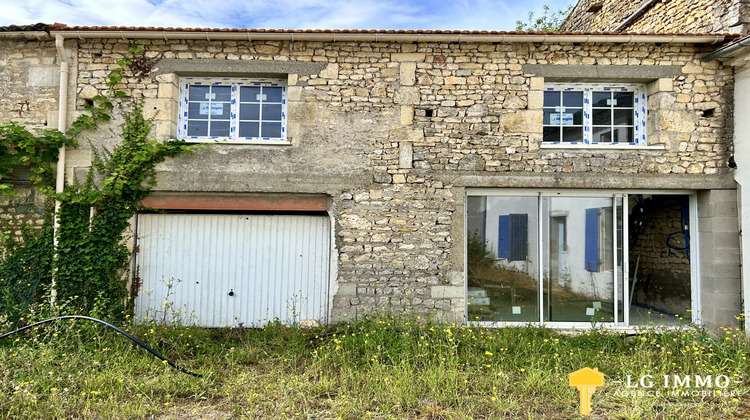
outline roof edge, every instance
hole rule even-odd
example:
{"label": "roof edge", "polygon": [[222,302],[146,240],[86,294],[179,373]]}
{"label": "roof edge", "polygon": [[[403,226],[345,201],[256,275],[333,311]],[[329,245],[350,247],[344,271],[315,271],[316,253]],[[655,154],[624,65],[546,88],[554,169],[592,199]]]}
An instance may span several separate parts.
{"label": "roof edge", "polygon": [[273,40],[338,42],[353,41],[384,42],[431,42],[506,43],[518,42],[541,43],[564,42],[591,43],[597,42],[620,43],[719,44],[739,38],[740,34],[649,34],[627,33],[585,33],[567,32],[563,33],[527,32],[452,31],[359,31],[341,30],[309,31],[295,30],[209,29],[158,28],[153,30],[149,28],[91,28],[73,29],[65,27],[59,27],[49,30],[52,36],[60,35],[65,38],[85,39],[98,38],[139,39],[159,39],[240,40]]}

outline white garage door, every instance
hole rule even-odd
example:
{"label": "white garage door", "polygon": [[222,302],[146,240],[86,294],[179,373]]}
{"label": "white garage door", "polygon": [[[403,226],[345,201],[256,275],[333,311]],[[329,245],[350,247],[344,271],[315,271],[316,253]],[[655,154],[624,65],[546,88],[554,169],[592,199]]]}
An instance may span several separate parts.
{"label": "white garage door", "polygon": [[260,326],[276,319],[287,324],[307,318],[326,322],[328,298],[330,239],[330,222],[326,216],[272,215],[159,214],[140,214],[137,223],[137,271],[142,281],[135,301],[137,320],[173,321],[172,316],[178,313],[182,322],[211,327],[236,326]]}

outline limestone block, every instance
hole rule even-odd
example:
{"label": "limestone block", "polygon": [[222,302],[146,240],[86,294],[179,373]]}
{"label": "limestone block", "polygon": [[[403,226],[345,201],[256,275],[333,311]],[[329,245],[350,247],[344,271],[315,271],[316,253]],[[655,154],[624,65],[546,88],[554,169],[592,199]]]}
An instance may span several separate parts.
{"label": "limestone block", "polygon": [[465,294],[464,287],[460,286],[432,286],[430,289],[431,297],[436,299],[457,298],[463,298]]}
{"label": "limestone block", "polygon": [[287,89],[287,97],[289,101],[299,101],[301,100],[302,92],[303,90],[301,86],[289,86]]}
{"label": "limestone block", "polygon": [[337,79],[339,74],[339,63],[328,63],[326,68],[321,71],[319,75],[320,78],[329,79]]}
{"label": "limestone block", "polygon": [[658,92],[673,92],[673,79],[669,78],[660,78],[649,84],[646,87],[647,95],[651,95]]}
{"label": "limestone block", "polygon": [[255,48],[256,52],[260,54],[268,54],[272,55],[277,54],[279,53],[280,49],[278,46],[272,45],[265,44],[261,45],[256,45]]}
{"label": "limestone block", "polygon": [[79,94],[79,97],[83,99],[91,99],[98,95],[99,95],[99,91],[93,86],[89,85],[85,85],[87,86],[84,86]]}
{"label": "limestone block", "polygon": [[90,149],[76,148],[69,148],[66,150],[65,163],[66,168],[83,167],[87,167],[91,165],[92,154]]}
{"label": "limestone block", "polygon": [[177,104],[177,100],[168,99],[146,98],[143,103],[143,116],[148,119],[151,118],[156,118],[166,120],[171,120],[176,113],[174,108]]}
{"label": "limestone block", "polygon": [[403,86],[410,86],[414,85],[415,81],[416,67],[416,62],[404,62],[400,64],[400,84]]}
{"label": "limestone block", "polygon": [[176,136],[177,130],[177,124],[173,122],[167,121],[159,121],[154,123],[153,134],[158,138],[171,138]]}
{"label": "limestone block", "polygon": [[447,275],[446,277],[448,282],[452,285],[458,286],[462,286],[464,283],[464,273],[461,271],[450,271]]}
{"label": "limestone block", "polygon": [[422,62],[426,59],[426,54],[422,53],[395,53],[391,55],[391,60],[394,62]]}
{"label": "limestone block", "polygon": [[404,125],[411,125],[413,124],[414,114],[414,106],[402,105],[400,109],[401,109],[400,118],[401,116],[401,124]]}
{"label": "limestone block", "polygon": [[388,184],[391,183],[392,179],[391,175],[385,172],[379,171],[375,171],[373,175],[373,181],[376,183]]}
{"label": "limestone block", "polygon": [[54,87],[59,85],[59,69],[56,67],[43,67],[30,67],[28,75],[28,86],[45,87]]}
{"label": "limestone block", "polygon": [[401,47],[401,51],[404,53],[412,53],[416,52],[417,48],[417,45],[413,43],[411,44],[402,44]]}
{"label": "limestone block", "polygon": [[528,93],[527,108],[530,109],[542,109],[544,100],[543,91],[531,91]]}
{"label": "limestone block", "polygon": [[399,145],[399,168],[412,168],[413,156],[413,145],[408,142],[404,142]]}
{"label": "limestone block", "polygon": [[366,230],[370,228],[371,222],[366,218],[361,216],[349,214],[341,215],[340,222],[341,226],[345,228],[352,229]]}
{"label": "limestone block", "polygon": [[46,114],[47,125],[45,126],[49,129],[58,129],[59,113],[56,109],[55,111],[48,111]]}
{"label": "limestone block", "polygon": [[314,103],[300,102],[289,102],[287,106],[288,106],[289,121],[299,122],[297,123],[311,122],[315,121],[317,117],[318,105]]}
{"label": "limestone block", "polygon": [[535,90],[542,91],[544,88],[544,78],[540,77],[532,77],[529,79],[530,85],[530,90]]}
{"label": "limestone block", "polygon": [[156,81],[160,83],[170,83],[177,84],[178,82],[178,77],[173,73],[167,73],[163,74],[160,74],[156,76]]}
{"label": "limestone block", "polygon": [[415,87],[402,87],[396,91],[395,97],[395,101],[397,104],[410,105],[414,105],[419,104],[419,88]]}
{"label": "limestone block", "polygon": [[356,290],[358,286],[354,283],[340,283],[338,286],[338,291],[337,289],[336,295],[341,296],[356,296],[357,292]]}
{"label": "limestone block", "polygon": [[703,73],[704,69],[700,66],[696,64],[692,63],[687,63],[686,65],[682,67],[682,72],[686,74],[694,74]]}
{"label": "limestone block", "polygon": [[504,114],[499,117],[500,131],[508,133],[524,133],[541,131],[543,114],[540,110],[526,111],[520,110],[512,113]]}
{"label": "limestone block", "polygon": [[506,109],[518,109],[526,107],[526,101],[522,97],[514,95],[508,95],[503,103],[503,107]]}
{"label": "limestone block", "polygon": [[467,109],[466,114],[469,117],[483,117],[489,115],[489,109],[488,105],[484,104],[474,104]]}
{"label": "limestone block", "polygon": [[658,111],[657,129],[659,130],[671,132],[678,132],[689,133],[694,131],[696,127],[694,120],[695,116],[690,113],[678,111],[665,110]]}
{"label": "limestone block", "polygon": [[400,126],[396,127],[393,127],[390,132],[390,139],[394,141],[401,142],[418,143],[424,140],[424,133],[423,129],[417,127],[411,126]]}

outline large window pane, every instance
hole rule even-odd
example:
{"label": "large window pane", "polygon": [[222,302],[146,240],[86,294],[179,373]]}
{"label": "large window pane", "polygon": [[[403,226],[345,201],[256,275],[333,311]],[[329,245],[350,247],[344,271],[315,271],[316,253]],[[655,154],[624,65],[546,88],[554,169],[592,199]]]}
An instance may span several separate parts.
{"label": "large window pane", "polygon": [[576,107],[583,108],[583,92],[579,91],[564,91],[563,94],[563,106],[568,107]]}
{"label": "large window pane", "polygon": [[594,127],[592,133],[592,141],[595,143],[608,143],[612,142],[612,131],[611,127]]}
{"label": "large window pane", "polygon": [[280,103],[282,100],[282,87],[263,87],[263,94],[265,95],[264,102],[275,102]]}
{"label": "large window pane", "polygon": [[630,126],[634,125],[634,115],[632,110],[628,109],[614,109],[614,125],[630,125]]}
{"label": "large window pane", "polygon": [[187,136],[208,136],[208,121],[198,121],[192,120],[188,122],[187,132],[188,130]]}
{"label": "large window pane", "polygon": [[613,104],[614,107],[622,108],[623,107],[628,107],[632,108],[634,103],[634,92],[617,92],[613,94],[615,100]]}
{"label": "large window pane", "polygon": [[614,127],[613,131],[614,135],[614,141],[622,143],[630,142],[634,142],[634,131],[633,127]]}
{"label": "large window pane", "polygon": [[212,86],[211,91],[211,100],[215,102],[229,102],[231,99],[231,86]]}
{"label": "large window pane", "polygon": [[610,107],[611,92],[605,91],[607,92],[598,92],[594,91],[596,92],[592,92],[592,107]]}
{"label": "large window pane", "polygon": [[609,109],[593,109],[592,114],[592,121],[593,125],[612,125],[612,120],[611,115],[612,111]]}
{"label": "large window pane", "polygon": [[281,122],[263,122],[261,125],[261,137],[277,138],[281,137]]}
{"label": "large window pane", "polygon": [[241,92],[240,101],[244,103],[247,102],[260,102],[261,98],[261,87],[241,87]]}
{"label": "large window pane", "polygon": [[557,91],[545,91],[544,94],[544,107],[552,107],[559,106],[560,104],[560,99],[561,93]]}
{"label": "large window pane", "polygon": [[272,104],[270,105],[263,105],[262,110],[262,119],[265,121],[271,120],[272,121],[280,121],[282,116],[282,106],[279,104]]}
{"label": "large window pane", "polygon": [[239,127],[239,137],[258,137],[261,135],[259,134],[260,124],[257,122],[240,122]]}
{"label": "large window pane", "polygon": [[562,139],[560,137],[561,133],[561,129],[558,127],[544,127],[543,132],[543,141],[558,142]]}
{"label": "large window pane", "polygon": [[544,284],[543,297],[545,321],[554,322],[613,322],[614,318],[613,231],[612,197],[544,197],[543,202]]}
{"label": "large window pane", "polygon": [[230,121],[218,121],[212,120],[210,127],[210,136],[228,137],[230,133]]}
{"label": "large window pane", "polygon": [[191,85],[189,89],[189,102],[198,101],[208,101],[210,97],[209,92],[211,87],[208,86]]}
{"label": "large window pane", "polygon": [[583,127],[563,127],[563,142],[580,142],[584,141],[583,136]]}
{"label": "large window pane", "polygon": [[188,106],[188,119],[209,119],[209,114],[203,104],[206,102],[191,102]]}
{"label": "large window pane", "polygon": [[468,316],[470,321],[527,322],[539,321],[538,300],[538,200],[536,196],[527,197],[505,196],[487,196],[482,199],[467,199],[467,211],[471,218],[471,229],[468,233],[467,246],[468,295]]}
{"label": "large window pane", "polygon": [[240,104],[240,120],[259,120],[260,116],[260,105],[256,104]]}

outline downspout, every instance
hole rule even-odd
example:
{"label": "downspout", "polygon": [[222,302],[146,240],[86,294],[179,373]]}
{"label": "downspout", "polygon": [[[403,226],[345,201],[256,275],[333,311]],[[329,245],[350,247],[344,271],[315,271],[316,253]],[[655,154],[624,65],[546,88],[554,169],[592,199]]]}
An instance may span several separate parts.
{"label": "downspout", "polygon": [[[58,130],[63,133],[66,131],[68,91],[69,65],[68,59],[64,47],[64,37],[60,34],[55,34],[55,44],[60,62],[60,84],[58,104]],[[65,183],[65,171],[66,149],[65,145],[62,145],[59,150],[57,166],[56,167],[56,185],[55,189],[56,193],[62,193]],[[57,235],[59,228],[59,213],[61,202],[57,199],[55,202],[55,216],[53,236],[54,248],[57,249],[58,243],[58,239]],[[53,274],[52,278],[50,304],[54,305],[56,298],[56,278]]]}
{"label": "downspout", "polygon": [[643,14],[643,13],[660,0],[649,0],[637,10],[618,26],[612,32],[619,32],[628,26],[635,20]]}

